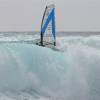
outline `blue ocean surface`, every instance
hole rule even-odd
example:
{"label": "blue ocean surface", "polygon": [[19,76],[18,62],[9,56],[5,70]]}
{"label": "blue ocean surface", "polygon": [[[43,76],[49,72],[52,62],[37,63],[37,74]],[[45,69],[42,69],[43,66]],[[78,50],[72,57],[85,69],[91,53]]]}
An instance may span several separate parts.
{"label": "blue ocean surface", "polygon": [[[72,35],[65,34],[62,36],[57,37],[57,48],[62,51],[55,51],[49,48],[37,46],[32,41],[39,38],[39,34],[25,32],[27,33],[17,33],[19,32],[13,33],[14,32],[10,33],[1,33],[0,36],[0,100],[99,100],[100,98],[100,35],[91,34],[83,36],[84,35],[79,35],[79,32],[76,36],[71,34]],[[31,43],[27,42],[31,41]]]}

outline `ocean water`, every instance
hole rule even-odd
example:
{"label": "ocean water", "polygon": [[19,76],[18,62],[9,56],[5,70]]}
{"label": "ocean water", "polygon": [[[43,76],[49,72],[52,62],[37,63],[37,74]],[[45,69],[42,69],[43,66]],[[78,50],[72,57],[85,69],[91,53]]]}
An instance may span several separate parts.
{"label": "ocean water", "polygon": [[100,98],[100,36],[94,34],[86,36],[80,35],[75,36],[71,35],[68,36],[66,35],[57,38],[57,46],[61,51],[62,52],[53,51],[52,49],[43,47],[35,46],[37,45],[27,42],[29,41],[33,41],[38,38],[40,36],[34,33],[28,34],[30,33],[1,33],[0,36],[0,100],[99,100]]}

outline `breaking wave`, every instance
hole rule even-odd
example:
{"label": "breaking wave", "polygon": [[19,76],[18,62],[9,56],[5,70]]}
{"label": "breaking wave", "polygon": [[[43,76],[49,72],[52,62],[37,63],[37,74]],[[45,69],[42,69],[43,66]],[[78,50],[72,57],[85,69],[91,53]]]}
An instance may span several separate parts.
{"label": "breaking wave", "polygon": [[37,45],[22,43],[0,43],[0,100],[99,100],[100,96],[100,37],[98,36],[82,37],[76,36],[78,37],[68,36],[70,37],[60,38],[58,40],[57,48],[64,52],[60,52],[54,51],[48,48],[36,46]]}

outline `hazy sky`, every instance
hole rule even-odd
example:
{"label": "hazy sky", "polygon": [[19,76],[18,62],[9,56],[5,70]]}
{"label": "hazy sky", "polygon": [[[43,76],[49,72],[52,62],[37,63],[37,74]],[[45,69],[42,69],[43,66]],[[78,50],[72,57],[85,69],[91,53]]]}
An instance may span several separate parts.
{"label": "hazy sky", "polygon": [[54,3],[56,6],[56,27],[57,31],[100,31],[100,0],[0,0],[0,31],[38,31],[40,30],[40,26],[43,12],[44,12],[45,6],[48,4]]}

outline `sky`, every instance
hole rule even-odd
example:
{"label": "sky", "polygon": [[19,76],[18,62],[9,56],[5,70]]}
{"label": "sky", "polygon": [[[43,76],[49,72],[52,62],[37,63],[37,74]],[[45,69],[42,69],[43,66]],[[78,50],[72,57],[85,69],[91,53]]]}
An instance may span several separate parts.
{"label": "sky", "polygon": [[0,0],[0,31],[40,31],[41,22],[44,10],[46,5],[53,4],[55,4],[56,8],[56,30],[59,31],[100,31],[100,0]]}

